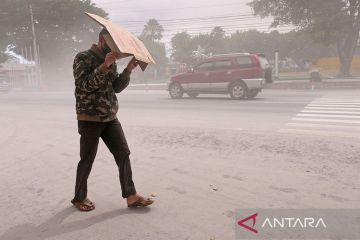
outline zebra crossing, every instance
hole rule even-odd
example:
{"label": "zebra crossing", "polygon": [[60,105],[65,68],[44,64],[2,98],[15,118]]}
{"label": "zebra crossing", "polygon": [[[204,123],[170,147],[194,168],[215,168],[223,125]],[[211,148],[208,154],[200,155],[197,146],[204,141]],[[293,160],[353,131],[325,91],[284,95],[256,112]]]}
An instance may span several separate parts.
{"label": "zebra crossing", "polygon": [[287,123],[285,127],[279,130],[279,132],[288,133],[298,133],[322,135],[345,136],[360,137],[360,99],[340,98],[319,98],[310,103],[288,123]]}

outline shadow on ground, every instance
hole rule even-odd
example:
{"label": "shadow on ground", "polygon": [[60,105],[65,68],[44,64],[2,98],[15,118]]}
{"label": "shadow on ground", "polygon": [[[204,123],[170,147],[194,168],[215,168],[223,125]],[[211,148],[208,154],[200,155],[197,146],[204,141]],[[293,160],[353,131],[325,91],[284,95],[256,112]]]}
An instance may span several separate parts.
{"label": "shadow on ground", "polygon": [[56,236],[71,232],[77,231],[88,227],[104,221],[124,215],[129,214],[143,214],[148,212],[151,210],[148,208],[136,209],[120,209],[103,213],[98,215],[89,217],[69,223],[63,224],[63,220],[70,216],[72,214],[78,211],[73,207],[67,207],[46,221],[37,226],[33,224],[23,224],[15,226],[9,229],[2,235],[0,237],[1,240],[19,240],[23,239],[30,240],[44,240]]}

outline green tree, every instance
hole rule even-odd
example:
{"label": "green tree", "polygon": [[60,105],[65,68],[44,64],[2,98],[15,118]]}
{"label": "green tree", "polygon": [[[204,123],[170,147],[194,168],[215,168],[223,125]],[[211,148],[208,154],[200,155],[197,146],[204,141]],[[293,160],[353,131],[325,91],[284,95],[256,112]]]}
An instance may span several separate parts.
{"label": "green tree", "polygon": [[[300,65],[303,65],[305,61],[315,61],[322,57],[336,56],[336,47],[333,45],[327,46],[312,41],[311,35],[306,31],[293,31],[286,33],[280,33],[277,31],[273,31],[269,33],[261,32],[254,30],[249,30],[247,31],[238,31],[232,34],[228,37],[225,37],[225,32],[216,35],[220,37],[214,37],[214,31],[209,34],[200,34],[193,36],[188,35],[186,32],[176,34],[172,39],[172,58],[177,61],[189,64],[193,64],[197,61],[193,56],[193,52],[201,49],[201,53],[208,55],[212,54],[241,52],[256,53],[263,53],[270,59],[272,59],[276,51],[279,51],[281,58],[291,58]],[[214,44],[214,39],[220,40],[218,44]]]}
{"label": "green tree", "polygon": [[204,54],[210,54],[212,52],[211,39],[209,34],[205,34],[204,33],[200,34],[193,36],[191,41],[193,45],[197,46],[199,49],[199,47],[203,49],[204,49]]}
{"label": "green tree", "polygon": [[164,76],[166,71],[166,65],[168,60],[166,54],[166,48],[164,43],[157,41],[152,41],[148,39],[144,39],[140,38],[140,40],[142,40],[145,45],[156,62],[156,65],[151,65],[149,69],[155,69],[157,70],[159,75],[162,76]]}
{"label": "green tree", "polygon": [[156,19],[150,19],[144,27],[143,31],[139,38],[141,39],[155,60],[157,64],[151,68],[155,68],[161,76],[164,76],[166,71],[166,65],[167,61],[166,50],[165,44],[159,41],[162,39],[162,33],[164,30],[162,26],[160,25]]}
{"label": "green tree", "polygon": [[156,19],[149,19],[145,26],[144,27],[141,36],[142,39],[147,39],[153,42],[156,41],[161,40],[163,36],[162,34],[164,30],[164,28],[159,23]]}
{"label": "green tree", "polygon": [[272,26],[284,24],[292,24],[301,29],[308,31],[311,35],[312,39],[325,45],[336,44],[339,58],[341,65],[339,71],[339,76],[343,77],[350,76],[350,68],[356,48],[359,37],[360,27],[360,0],[310,0],[254,0],[249,4],[253,9],[255,14],[264,17],[271,16],[275,17]]}
{"label": "green tree", "polygon": [[[0,13],[0,42],[1,52],[8,46],[11,45],[16,53],[21,54],[23,49],[32,45],[33,41],[32,36],[29,4],[33,6],[34,19],[36,31],[36,35],[40,51],[43,72],[48,73],[56,71],[59,73],[66,72],[71,72],[71,67],[74,55],[79,51],[89,48],[91,43],[97,41],[98,33],[100,29],[99,25],[85,15],[84,12],[90,12],[101,16],[106,17],[107,13],[93,4],[90,0],[70,0],[66,1],[62,0],[30,0],[26,1],[22,0],[2,0]],[[53,77],[55,74],[48,74]]]}
{"label": "green tree", "polygon": [[191,58],[192,51],[196,50],[197,45],[196,47],[192,42],[192,37],[186,32],[182,32],[174,35],[174,36],[171,40],[172,52],[171,57],[176,61],[184,63],[189,63],[193,60]]}
{"label": "green tree", "polygon": [[325,46],[321,44],[313,42],[309,33],[305,31],[293,31],[286,33],[280,33],[277,31],[273,31],[269,33],[260,32],[256,30],[249,30],[242,32],[236,32],[230,36],[227,46],[227,52],[239,52],[260,53],[264,53],[267,57],[272,58],[277,50],[282,58],[291,58],[296,62],[300,64],[306,61],[314,61],[322,57],[336,56],[336,50],[334,46]]}
{"label": "green tree", "polygon": [[225,52],[225,40],[226,42],[225,32],[222,27],[218,26],[213,28],[210,34],[210,44],[211,52],[214,54],[220,54]]}

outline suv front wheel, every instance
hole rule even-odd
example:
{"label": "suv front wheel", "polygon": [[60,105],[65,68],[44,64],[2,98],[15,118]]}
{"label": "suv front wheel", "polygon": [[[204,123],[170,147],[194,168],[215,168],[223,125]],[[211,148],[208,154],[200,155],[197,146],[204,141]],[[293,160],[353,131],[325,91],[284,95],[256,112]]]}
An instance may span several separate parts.
{"label": "suv front wheel", "polygon": [[176,83],[171,83],[171,85],[169,87],[169,93],[171,97],[171,98],[176,99],[182,98],[182,97],[184,93],[184,92],[180,84],[175,82]]}
{"label": "suv front wheel", "polygon": [[246,97],[247,93],[247,89],[246,85],[242,82],[235,82],[230,86],[229,90],[231,98],[236,99],[244,99]]}

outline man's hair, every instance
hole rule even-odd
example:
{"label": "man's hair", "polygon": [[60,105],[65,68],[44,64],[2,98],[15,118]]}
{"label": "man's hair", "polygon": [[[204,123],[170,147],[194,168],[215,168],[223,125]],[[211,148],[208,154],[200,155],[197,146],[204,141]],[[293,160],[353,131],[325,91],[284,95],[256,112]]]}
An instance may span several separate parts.
{"label": "man's hair", "polygon": [[100,31],[99,35],[100,36],[98,37],[103,36],[107,34],[109,34],[109,33],[106,28],[104,28]]}

